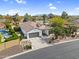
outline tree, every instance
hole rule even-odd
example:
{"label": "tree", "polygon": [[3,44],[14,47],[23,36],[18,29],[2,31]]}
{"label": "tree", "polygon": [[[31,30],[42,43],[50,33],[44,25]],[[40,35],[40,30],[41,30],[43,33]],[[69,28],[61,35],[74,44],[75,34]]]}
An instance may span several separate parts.
{"label": "tree", "polygon": [[42,17],[43,17],[43,24],[46,23],[47,17],[48,16],[44,14]]}
{"label": "tree", "polygon": [[24,20],[23,21],[25,22],[29,20],[29,16],[27,12],[24,16]]}
{"label": "tree", "polygon": [[61,37],[65,36],[64,28],[63,27],[55,26],[57,27],[53,27],[51,30],[51,32],[55,35],[55,39],[58,39],[58,36],[63,36]]}
{"label": "tree", "polygon": [[68,14],[64,11],[63,10],[61,17],[61,18],[66,19],[68,19]]}
{"label": "tree", "polygon": [[49,20],[51,17],[52,19],[54,15],[51,13],[49,14],[48,15]]}
{"label": "tree", "polygon": [[74,25],[69,25],[69,29],[72,36],[75,32],[75,36],[76,35],[77,29],[78,28]]}
{"label": "tree", "polygon": [[3,17],[3,15],[0,15],[0,19],[4,18]]}
{"label": "tree", "polygon": [[55,27],[56,26],[64,26],[65,20],[60,17],[55,17],[51,19],[49,19],[49,21],[50,25]]}
{"label": "tree", "polygon": [[33,18],[30,14],[28,17],[28,20],[33,21],[34,21],[34,16]]}
{"label": "tree", "polygon": [[12,17],[15,24],[16,25],[20,24],[19,23],[19,16],[17,12],[13,17]]}
{"label": "tree", "polygon": [[18,17],[19,17],[18,13],[17,13],[13,16],[13,20],[16,22],[19,21]]}

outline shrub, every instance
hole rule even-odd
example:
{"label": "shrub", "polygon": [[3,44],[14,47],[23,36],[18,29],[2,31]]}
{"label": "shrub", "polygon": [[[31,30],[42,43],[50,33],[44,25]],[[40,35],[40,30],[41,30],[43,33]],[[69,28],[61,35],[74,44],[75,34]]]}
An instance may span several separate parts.
{"label": "shrub", "polygon": [[12,35],[12,39],[18,39],[18,37],[16,33],[13,33]]}
{"label": "shrub", "polygon": [[5,38],[5,42],[11,41],[11,38],[7,38],[6,40]]}
{"label": "shrub", "polygon": [[21,30],[20,27],[16,26],[18,27],[14,27],[15,32],[16,31],[20,31]]}
{"label": "shrub", "polygon": [[31,49],[33,47],[31,45],[28,45],[24,46],[24,49]]}

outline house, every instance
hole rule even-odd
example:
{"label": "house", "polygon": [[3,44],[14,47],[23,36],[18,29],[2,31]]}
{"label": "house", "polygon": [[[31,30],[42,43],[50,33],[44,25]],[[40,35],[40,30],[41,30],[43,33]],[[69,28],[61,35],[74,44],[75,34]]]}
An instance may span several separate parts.
{"label": "house", "polygon": [[4,23],[0,23],[0,29],[4,29],[6,26]]}
{"label": "house", "polygon": [[77,20],[74,20],[74,24],[76,25],[77,29],[77,34],[79,37],[79,19],[75,19]]}
{"label": "house", "polygon": [[24,22],[20,24],[20,27],[24,35],[24,37],[28,38],[27,39],[35,37],[40,37],[44,35],[49,35],[49,29],[48,31],[49,27],[48,26],[34,22],[30,21],[26,22]]}

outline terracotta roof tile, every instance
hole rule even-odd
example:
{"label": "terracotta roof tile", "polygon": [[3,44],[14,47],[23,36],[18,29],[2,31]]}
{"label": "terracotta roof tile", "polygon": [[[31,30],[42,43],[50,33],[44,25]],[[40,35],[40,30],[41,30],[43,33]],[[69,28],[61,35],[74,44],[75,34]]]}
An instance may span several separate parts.
{"label": "terracotta roof tile", "polygon": [[22,22],[24,23],[20,24],[20,27],[24,29],[25,32],[27,32],[33,29],[47,29],[48,27],[44,25],[41,25],[35,22],[29,21],[27,22]]}

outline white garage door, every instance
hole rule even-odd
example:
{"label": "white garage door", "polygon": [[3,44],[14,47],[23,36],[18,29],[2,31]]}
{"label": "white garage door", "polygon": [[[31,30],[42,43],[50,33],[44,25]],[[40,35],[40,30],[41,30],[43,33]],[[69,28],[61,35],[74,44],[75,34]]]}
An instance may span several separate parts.
{"label": "white garage door", "polygon": [[35,32],[37,33],[29,33],[29,38],[38,37],[39,37],[39,32]]}

